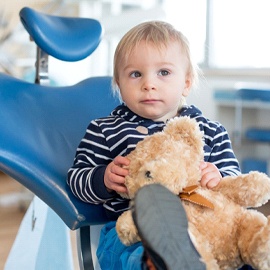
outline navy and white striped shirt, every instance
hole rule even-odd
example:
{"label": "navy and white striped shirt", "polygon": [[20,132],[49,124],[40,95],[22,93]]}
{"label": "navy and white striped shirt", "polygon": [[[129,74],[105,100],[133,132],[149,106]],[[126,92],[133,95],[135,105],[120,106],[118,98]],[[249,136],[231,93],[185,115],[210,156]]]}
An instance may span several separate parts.
{"label": "navy and white striped shirt", "polygon": [[[137,143],[147,136],[162,130],[166,124],[163,122],[155,122],[151,120],[143,118],[135,114],[123,104],[113,110],[109,116],[91,121],[87,129],[84,137],[78,146],[73,166],[69,169],[67,181],[73,193],[80,199],[86,202],[97,204],[103,203],[107,211],[111,218],[115,219],[124,211],[128,209],[128,200],[122,198],[115,192],[108,192],[104,184],[104,174],[107,165],[118,155],[125,156],[135,148]],[[230,175],[238,175],[240,171],[239,165],[231,147],[231,143],[226,129],[220,124],[203,117],[201,111],[194,106],[182,107],[178,117],[185,116],[196,119],[199,124],[201,131],[203,131],[205,144],[204,149],[204,157],[205,161],[215,164],[223,176]],[[139,125],[148,128],[148,135],[142,134],[136,129]]]}

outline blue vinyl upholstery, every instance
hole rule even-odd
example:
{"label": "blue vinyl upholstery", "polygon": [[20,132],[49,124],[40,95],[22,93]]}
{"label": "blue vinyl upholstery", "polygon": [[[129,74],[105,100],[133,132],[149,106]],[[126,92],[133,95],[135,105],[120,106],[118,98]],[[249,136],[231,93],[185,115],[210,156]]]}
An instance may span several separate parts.
{"label": "blue vinyl upholstery", "polygon": [[20,12],[20,18],[23,25],[38,46],[49,55],[50,55],[60,60],[67,61],[76,61],[84,59],[92,53],[96,49],[100,42],[102,37],[102,27],[98,20],[87,18],[79,18],[55,16],[42,13],[27,7],[24,7]]}
{"label": "blue vinyl upholstery", "polygon": [[95,224],[105,223],[107,219],[102,206],[87,204],[77,199],[71,192],[66,183],[67,170],[72,165],[77,147],[91,119],[106,115],[120,102],[111,95],[111,77],[96,77],[87,79],[73,86],[63,87],[47,87],[28,83],[0,73],[0,170],[14,178],[29,189],[53,209],[59,215],[69,228],[74,230],[83,226]]}
{"label": "blue vinyl upholstery", "polygon": [[248,128],[245,135],[247,139],[259,142],[263,142],[268,143],[270,142],[270,129],[258,128]]}
{"label": "blue vinyl upholstery", "polygon": [[253,101],[257,101],[270,102],[270,89],[264,89],[246,88],[242,88],[238,90],[237,91],[237,98],[243,100]]}

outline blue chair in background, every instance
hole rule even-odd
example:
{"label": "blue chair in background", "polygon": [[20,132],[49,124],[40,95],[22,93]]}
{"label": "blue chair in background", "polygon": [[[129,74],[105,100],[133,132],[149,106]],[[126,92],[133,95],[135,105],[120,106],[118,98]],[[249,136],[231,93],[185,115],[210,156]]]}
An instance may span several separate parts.
{"label": "blue chair in background", "polygon": [[102,36],[102,27],[97,20],[82,18],[70,18],[54,16],[41,13],[29,8],[23,8],[20,13],[21,20],[25,28],[37,45],[37,63],[36,84],[23,81],[0,72],[0,170],[13,178],[29,189],[52,209],[70,229],[78,231],[78,248],[80,265],[81,269],[94,269],[91,253],[90,236],[90,226],[107,222],[102,205],[91,205],[78,200],[71,192],[66,183],[67,171],[72,164],[77,147],[91,119],[108,115],[113,108],[120,102],[111,95],[111,77],[95,77],[87,79],[73,86],[61,87],[53,87],[48,85],[47,62],[49,54],[56,58],[67,61],[78,61],[90,55],[97,48]]}
{"label": "blue chair in background", "polygon": [[[237,103],[236,112],[236,129],[237,127],[240,141],[242,137],[255,144],[270,144],[270,127],[262,127],[252,126],[248,127],[243,132],[242,127],[242,114],[243,106],[248,106],[252,107],[257,106],[257,108],[261,108],[265,105],[267,105],[269,109],[270,95],[270,89],[251,88],[247,88],[243,87],[236,91],[237,95],[236,105]],[[257,170],[269,174],[269,160],[251,156],[249,157],[245,157],[242,161],[242,168],[243,174],[253,170]]]}

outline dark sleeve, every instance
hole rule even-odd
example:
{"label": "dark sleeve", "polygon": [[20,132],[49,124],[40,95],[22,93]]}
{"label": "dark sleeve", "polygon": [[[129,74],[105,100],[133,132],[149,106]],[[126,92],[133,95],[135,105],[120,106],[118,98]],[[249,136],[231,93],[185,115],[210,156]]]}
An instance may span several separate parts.
{"label": "dark sleeve", "polygon": [[69,169],[67,177],[67,182],[75,196],[76,196],[83,201],[96,204],[102,203],[111,198],[116,194],[107,192],[106,188],[104,184],[104,175],[106,166],[110,163],[112,159],[110,150],[107,145],[107,141],[101,129],[98,124],[93,120],[88,127],[85,134],[78,147],[76,153],[74,161],[73,166]]}
{"label": "dark sleeve", "polygon": [[206,141],[205,150],[205,161],[215,164],[219,170],[222,176],[235,175],[240,175],[240,168],[239,163],[233,151],[228,133],[222,125],[218,125],[209,138],[206,134],[205,137],[205,143]]}

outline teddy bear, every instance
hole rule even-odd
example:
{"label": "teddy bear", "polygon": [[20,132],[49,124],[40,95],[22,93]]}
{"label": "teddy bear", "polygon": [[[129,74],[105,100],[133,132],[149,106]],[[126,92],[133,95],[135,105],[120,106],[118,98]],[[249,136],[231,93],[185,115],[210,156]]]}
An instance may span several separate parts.
{"label": "teddy bear", "polygon": [[[204,153],[203,148],[204,144],[203,135],[196,120],[185,117],[178,117],[168,121],[163,131],[145,137],[128,156],[130,163],[128,167],[130,173],[124,178],[128,193],[119,194],[123,197],[133,199],[136,193],[142,186],[154,183],[163,185],[180,198],[187,215],[189,235],[207,269],[211,270],[218,269],[237,269],[246,263],[254,268],[263,270],[270,269],[270,218],[255,209],[264,204],[270,199],[270,179],[266,174],[254,171],[236,176],[225,176],[215,188],[209,189],[200,186],[201,172],[199,168],[201,163],[204,159]],[[140,240],[132,218],[131,210],[127,210],[119,217],[116,223],[116,230],[121,241],[126,245],[130,245]]]}

